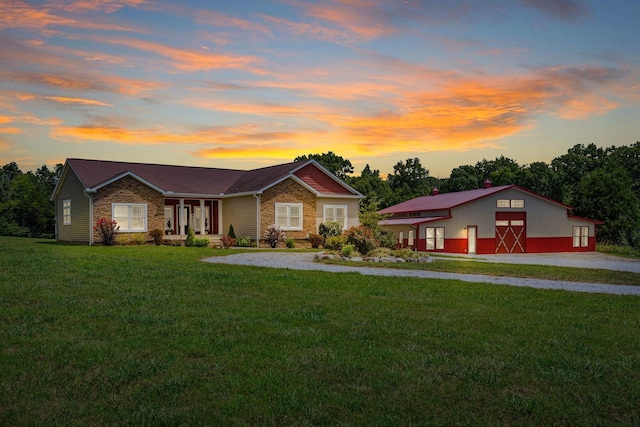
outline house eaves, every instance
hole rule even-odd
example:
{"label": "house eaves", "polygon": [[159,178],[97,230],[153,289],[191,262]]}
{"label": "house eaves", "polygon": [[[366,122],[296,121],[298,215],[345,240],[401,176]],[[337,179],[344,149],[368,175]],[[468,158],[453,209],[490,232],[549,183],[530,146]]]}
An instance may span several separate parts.
{"label": "house eaves", "polygon": [[134,173],[130,171],[127,171],[107,180],[92,188],[87,188],[84,190],[88,193],[94,193],[98,190],[112,183],[128,176],[129,176],[137,180],[143,184],[156,191],[163,194],[167,193],[167,191],[155,185]]}

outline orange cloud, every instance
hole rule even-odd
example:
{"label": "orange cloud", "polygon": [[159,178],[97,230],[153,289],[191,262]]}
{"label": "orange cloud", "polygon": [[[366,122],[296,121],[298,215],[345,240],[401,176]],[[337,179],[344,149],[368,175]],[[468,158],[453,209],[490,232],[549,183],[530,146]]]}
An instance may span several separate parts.
{"label": "orange cloud", "polygon": [[191,51],[175,48],[160,44],[136,39],[124,39],[101,39],[99,40],[107,43],[123,45],[144,51],[153,53],[159,56],[167,58],[171,61],[174,68],[184,71],[205,71],[217,69],[240,69],[262,74],[263,72],[254,66],[261,61],[258,57],[228,54],[219,54],[207,52]]}
{"label": "orange cloud", "polygon": [[100,106],[109,107],[114,106],[111,104],[107,104],[99,101],[87,99],[77,98],[62,97],[52,96],[47,96],[43,98],[56,102],[64,104],[75,104],[96,106]]}
{"label": "orange cloud", "polygon": [[101,30],[138,32],[138,30],[121,26],[100,23],[95,20],[80,19],[76,19],[65,17],[55,12],[56,6],[54,3],[39,7],[33,6],[21,0],[6,0],[0,3],[0,28],[24,28],[44,30],[50,27],[66,27]]}

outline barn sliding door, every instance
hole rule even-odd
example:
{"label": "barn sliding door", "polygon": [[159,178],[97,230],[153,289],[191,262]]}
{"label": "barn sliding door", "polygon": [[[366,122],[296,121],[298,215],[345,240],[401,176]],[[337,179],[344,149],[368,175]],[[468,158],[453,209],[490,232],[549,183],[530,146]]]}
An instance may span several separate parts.
{"label": "barn sliding door", "polygon": [[496,212],[496,248],[495,253],[499,254],[518,253],[526,253],[526,212]]}

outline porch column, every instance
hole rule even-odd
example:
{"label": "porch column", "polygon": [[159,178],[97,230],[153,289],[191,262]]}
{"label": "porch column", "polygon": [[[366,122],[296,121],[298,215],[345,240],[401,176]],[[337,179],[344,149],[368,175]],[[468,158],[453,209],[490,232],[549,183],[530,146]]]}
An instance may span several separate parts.
{"label": "porch column", "polygon": [[200,234],[203,235],[205,234],[205,224],[206,216],[205,207],[205,203],[204,199],[200,199],[200,209],[201,213],[200,228]]}
{"label": "porch column", "polygon": [[221,199],[217,201],[218,205],[218,234],[224,235],[224,230],[222,229],[223,225],[222,206],[222,199]]}
{"label": "porch column", "polygon": [[185,230],[184,205],[184,199],[180,198],[182,199],[179,199],[179,215],[178,215],[180,223],[179,230],[179,235],[183,235],[185,234]]}

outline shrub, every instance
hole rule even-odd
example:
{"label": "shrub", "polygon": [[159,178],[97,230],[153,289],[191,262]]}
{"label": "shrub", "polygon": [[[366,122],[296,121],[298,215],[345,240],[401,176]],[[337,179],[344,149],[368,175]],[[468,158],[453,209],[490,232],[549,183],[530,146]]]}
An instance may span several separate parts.
{"label": "shrub", "polygon": [[295,242],[293,238],[288,238],[285,243],[286,247],[291,249],[295,248]]}
{"label": "shrub", "polygon": [[146,233],[131,233],[129,236],[129,244],[136,245],[145,245],[147,242],[147,237]]}
{"label": "shrub", "polygon": [[237,238],[235,234],[234,229],[232,224],[230,224],[228,233],[227,235],[232,238],[234,239],[238,239]]}
{"label": "shrub", "polygon": [[391,250],[391,255],[397,257],[406,259],[411,258],[415,258],[419,257],[417,252],[413,252],[411,249],[407,248],[402,248],[392,251]]}
{"label": "shrub", "polygon": [[325,239],[332,236],[337,236],[341,235],[343,231],[341,225],[337,222],[330,221],[325,223],[321,223],[319,226],[319,234],[323,236]]}
{"label": "shrub", "polygon": [[210,242],[208,238],[196,238],[195,240],[194,238],[193,246],[198,247],[208,247]]}
{"label": "shrub", "polygon": [[150,232],[149,233],[155,244],[157,246],[161,245],[163,239],[164,233],[161,229],[155,229]]}
{"label": "shrub", "polygon": [[385,228],[378,228],[375,233],[377,242],[379,247],[392,248],[396,246],[397,240],[394,233],[391,229]]}
{"label": "shrub", "polygon": [[283,230],[274,224],[265,229],[264,238],[265,242],[272,248],[275,248],[279,242],[285,241],[286,235]]}
{"label": "shrub", "polygon": [[221,240],[222,246],[226,249],[230,248],[231,246],[235,246],[236,244],[236,239],[232,237],[228,236],[222,236]]}
{"label": "shrub", "polygon": [[342,235],[338,235],[340,236],[333,236],[329,237],[325,240],[324,245],[325,249],[332,250],[340,251],[341,250],[343,245],[346,244],[346,236]]}
{"label": "shrub", "polygon": [[244,236],[246,237],[241,237],[237,239],[237,246],[242,247],[251,247],[252,244],[251,239],[249,236]]}
{"label": "shrub", "polygon": [[142,245],[146,244],[147,240],[147,235],[144,233],[120,233],[116,238],[116,244],[124,246],[131,245]]}
{"label": "shrub", "polygon": [[312,248],[316,249],[318,248],[323,244],[324,240],[323,236],[319,235],[320,234],[311,233],[309,236],[309,241],[311,245]]}
{"label": "shrub", "polygon": [[355,248],[353,245],[349,244],[344,244],[346,245],[343,245],[341,252],[342,255],[346,257],[350,257],[354,254],[355,250]]}
{"label": "shrub", "polygon": [[108,220],[107,218],[101,217],[96,223],[93,229],[97,232],[101,239],[101,242],[106,246],[111,246],[115,245],[118,232],[119,228],[115,220]]}
{"label": "shrub", "polygon": [[372,230],[368,227],[360,225],[362,226],[352,227],[346,231],[346,239],[348,243],[353,245],[361,254],[366,255],[370,253],[370,252],[377,247],[377,242],[374,234]]}
{"label": "shrub", "polygon": [[195,235],[193,229],[190,227],[192,226],[187,226],[187,236],[185,241],[185,245],[186,247],[190,247],[194,246]]}

